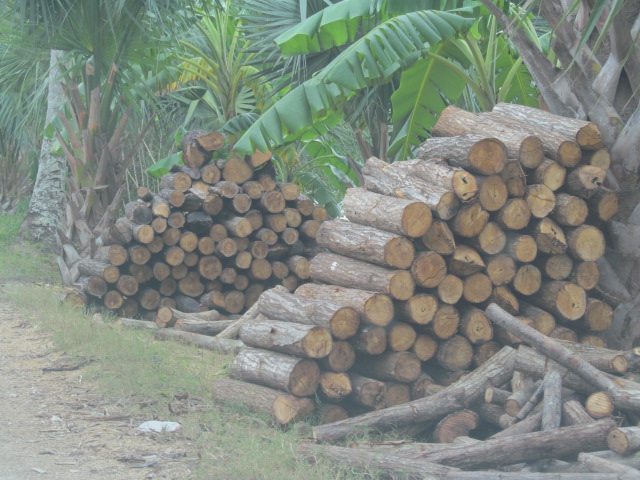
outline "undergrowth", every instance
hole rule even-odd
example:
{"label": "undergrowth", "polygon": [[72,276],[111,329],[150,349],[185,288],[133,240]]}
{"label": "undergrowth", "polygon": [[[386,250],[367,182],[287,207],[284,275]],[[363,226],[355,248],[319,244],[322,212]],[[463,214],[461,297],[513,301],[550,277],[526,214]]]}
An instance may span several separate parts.
{"label": "undergrowth", "polygon": [[[199,459],[195,479],[254,479],[323,480],[336,479],[347,480],[379,478],[376,474],[351,467],[341,467],[321,459],[315,464],[309,464],[295,453],[297,444],[308,439],[310,424],[302,422],[286,429],[275,426],[268,417],[257,415],[234,405],[219,406],[212,404],[210,390],[213,378],[227,375],[233,356],[222,355],[173,342],[163,342],[156,340],[151,332],[125,329],[114,324],[107,318],[104,323],[91,322],[91,312],[86,314],[60,303],[55,294],[56,289],[25,285],[6,287],[6,295],[27,315],[31,321],[50,333],[57,347],[69,356],[91,361],[84,369],[84,377],[93,380],[104,395],[117,399],[129,414],[182,423],[181,434],[193,444]],[[168,410],[168,404],[177,398],[189,398],[193,408],[180,414]]]}

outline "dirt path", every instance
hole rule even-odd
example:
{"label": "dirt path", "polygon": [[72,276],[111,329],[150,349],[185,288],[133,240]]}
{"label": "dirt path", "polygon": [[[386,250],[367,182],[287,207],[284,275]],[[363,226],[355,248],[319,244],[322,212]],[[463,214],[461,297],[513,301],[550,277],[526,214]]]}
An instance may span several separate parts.
{"label": "dirt path", "polygon": [[56,480],[105,479],[131,480],[157,478],[181,480],[195,478],[191,473],[196,460],[189,457],[189,442],[178,433],[169,434],[144,433],[137,429],[138,425],[149,418],[135,418],[124,415],[124,406],[94,393],[94,386],[83,379],[83,368],[69,371],[56,371],[70,362],[56,351],[52,342],[43,331],[20,315],[18,311],[0,297],[0,439],[0,480],[22,480],[41,479]]}

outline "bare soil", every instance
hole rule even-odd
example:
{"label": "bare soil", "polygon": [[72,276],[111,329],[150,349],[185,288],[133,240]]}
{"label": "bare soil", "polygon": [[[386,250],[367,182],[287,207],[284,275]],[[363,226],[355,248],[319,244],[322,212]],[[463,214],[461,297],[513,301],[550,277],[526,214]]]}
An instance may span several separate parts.
{"label": "bare soil", "polygon": [[192,473],[197,461],[187,439],[180,433],[144,433],[137,428],[142,422],[154,419],[141,416],[130,416],[122,403],[99,394],[94,386],[84,378],[82,363],[62,356],[46,333],[22,315],[2,297],[0,292],[0,439],[0,480],[29,480],[33,479],[64,480],[108,479],[129,480],[156,478],[181,480],[195,478]]}

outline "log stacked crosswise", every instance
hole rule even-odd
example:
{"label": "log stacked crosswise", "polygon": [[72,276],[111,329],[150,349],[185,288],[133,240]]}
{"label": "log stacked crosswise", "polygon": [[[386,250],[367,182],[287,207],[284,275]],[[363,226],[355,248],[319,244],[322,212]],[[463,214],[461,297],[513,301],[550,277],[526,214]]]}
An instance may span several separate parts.
{"label": "log stacked crosswise", "polygon": [[[224,149],[224,138],[220,133],[195,130],[186,134],[182,143],[182,163],[160,179],[158,193],[140,185],[137,192],[138,199],[125,205],[123,217],[97,239],[98,248],[93,259],[82,260],[78,266],[82,276],[80,281],[90,298],[125,317],[141,316],[163,327],[173,325],[174,319],[166,310],[171,308],[187,313],[215,309],[227,314],[238,314],[250,307],[264,290],[280,284],[292,291],[310,278],[308,256],[315,243],[316,232],[327,217],[327,211],[302,194],[297,184],[277,183],[270,167],[254,170],[269,160],[269,155],[259,154],[244,158]],[[393,263],[398,253],[388,259]],[[398,237],[403,247],[405,238]]]}
{"label": "log stacked crosswise", "polygon": [[[362,170],[363,186],[348,189],[343,204],[344,218],[325,221],[317,228],[316,243],[323,250],[310,260],[308,275],[313,282],[302,285],[292,294],[268,290],[258,299],[258,312],[248,320],[256,325],[242,328],[240,335],[253,348],[308,361],[314,357],[301,348],[301,332],[312,331],[311,324],[328,331],[333,345],[325,357],[315,358],[319,371],[315,393],[335,411],[340,406],[340,418],[369,412],[362,426],[404,425],[412,432],[426,429],[437,415],[424,417],[426,424],[412,425],[411,414],[385,419],[386,408],[427,397],[462,381],[480,367],[497,368],[490,363],[502,347],[518,348],[524,339],[491,321],[483,310],[492,302],[547,337],[607,351],[599,335],[611,325],[613,311],[597,290],[598,261],[606,249],[601,224],[615,214],[615,200],[602,184],[607,171],[591,162],[593,145],[582,143],[590,124],[565,122],[557,129],[552,128],[558,117],[539,111],[527,125],[517,105],[500,105],[495,115],[474,114],[448,106],[434,129],[435,136],[417,149],[417,159],[392,163],[369,157]],[[476,411],[481,423],[502,429],[512,425],[530,399],[542,384],[529,378],[521,385],[510,386],[500,407],[487,406]],[[473,413],[448,416],[436,432],[468,431]],[[261,380],[234,372],[235,378],[273,387],[268,373]],[[273,337],[287,325],[306,324],[305,329],[291,326],[286,341],[274,342]],[[329,425],[316,431],[318,440],[339,438]],[[436,402],[444,416],[458,411],[445,401]],[[547,391],[550,405],[557,378],[549,377]],[[625,370],[622,359],[613,367],[594,353],[601,365]],[[590,406],[598,403],[583,401],[593,418],[599,418]],[[553,425],[557,419],[549,412],[544,425]],[[476,400],[467,397],[459,403],[467,406]],[[292,394],[283,382],[277,388]],[[485,387],[508,387],[488,382]]]}

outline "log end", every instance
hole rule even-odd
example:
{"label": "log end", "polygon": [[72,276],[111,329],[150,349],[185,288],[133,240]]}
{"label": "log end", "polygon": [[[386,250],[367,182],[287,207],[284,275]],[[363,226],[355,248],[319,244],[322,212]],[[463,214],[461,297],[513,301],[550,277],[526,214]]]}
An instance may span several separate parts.
{"label": "log end", "polygon": [[501,173],[505,166],[507,161],[507,149],[503,142],[495,138],[487,138],[479,141],[470,148],[468,152],[467,157],[471,165],[480,173],[487,175],[491,175]]}

